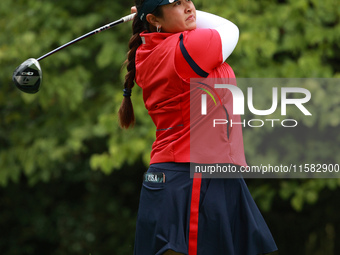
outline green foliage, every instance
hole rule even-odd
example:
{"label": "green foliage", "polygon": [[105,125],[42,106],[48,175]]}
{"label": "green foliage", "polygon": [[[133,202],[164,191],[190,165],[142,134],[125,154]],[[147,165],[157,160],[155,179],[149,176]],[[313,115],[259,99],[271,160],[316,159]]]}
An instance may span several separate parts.
{"label": "green foliage", "polygon": [[[139,188],[139,177],[148,165],[155,129],[144,107],[141,90],[135,85],[132,96],[137,123],[134,128],[126,131],[118,127],[117,113],[122,99],[122,85],[126,71],[122,66],[128,50],[128,41],[131,34],[131,24],[124,24],[84,40],[41,61],[43,80],[41,91],[33,95],[24,94],[12,86],[11,76],[16,66],[31,57],[36,58],[81,35],[128,14],[132,3],[124,1],[61,0],[57,1],[25,0],[1,0],[0,6],[0,170],[1,226],[14,227],[6,239],[0,238],[0,250],[6,250],[5,254],[43,254],[37,247],[42,247],[54,254],[112,254],[109,250],[117,250],[116,254],[132,254],[134,224]],[[307,78],[340,78],[340,7],[336,0],[280,0],[276,1],[214,0],[195,0],[196,8],[224,16],[237,24],[240,29],[240,40],[228,62],[233,68],[237,77],[252,78]],[[272,224],[274,236],[283,244],[280,248],[290,254],[297,250],[302,254],[336,254],[316,241],[321,239],[336,251],[333,231],[338,231],[336,213],[339,209],[336,200],[340,184],[339,179],[289,179],[265,180],[248,180],[250,189],[258,205]],[[299,120],[299,128],[290,131],[279,128],[244,129],[244,141],[247,160],[250,165],[292,163],[339,163],[339,142],[340,107],[338,101],[340,89],[336,84],[319,85],[310,83],[302,85],[311,90],[313,101],[308,107],[313,114],[311,118],[301,118],[300,112],[289,111],[287,117]],[[280,228],[275,226],[282,224],[280,216],[292,225],[297,218],[302,222],[299,239],[303,234],[305,248],[288,249],[292,237],[282,236]],[[262,86],[253,91],[265,96],[257,105],[260,109],[271,103],[271,95],[266,87]],[[307,218],[318,223],[317,228],[307,224]],[[280,112],[275,112],[271,118],[280,118]],[[117,189],[111,190],[111,185],[116,185]],[[243,117],[249,119],[252,115],[248,114]],[[283,207],[283,215],[278,213]]]}
{"label": "green foliage", "polygon": [[[125,24],[104,32],[99,36],[94,36],[41,61],[43,73],[43,83],[40,92],[34,95],[27,95],[16,90],[11,86],[10,75],[17,64],[30,57],[36,57],[87,32],[121,17],[121,10],[125,9],[129,13],[123,2],[97,3],[93,11],[91,1],[59,1],[58,5],[50,1],[33,1],[23,2],[16,8],[11,8],[9,1],[5,1],[2,15],[3,33],[9,35],[15,33],[14,37],[1,37],[1,62],[3,67],[1,75],[2,84],[1,99],[2,118],[1,125],[1,149],[0,154],[1,184],[6,185],[9,180],[16,182],[23,172],[32,184],[41,181],[48,181],[60,172],[61,166],[68,162],[69,167],[77,167],[71,164],[73,158],[90,151],[92,169],[101,169],[108,174],[119,168],[126,162],[132,164],[139,158],[148,156],[153,135],[144,128],[138,129],[138,125],[145,124],[146,112],[138,111],[143,116],[137,121],[136,132],[123,132],[117,125],[117,111],[122,99],[121,91],[123,78],[122,64],[126,55],[130,26]],[[143,103],[140,96],[141,92],[136,90],[134,94],[135,107],[143,110]],[[96,147],[92,147],[91,140],[96,143],[96,138],[101,142]]]}
{"label": "green foliage", "polygon": [[[0,245],[2,253],[7,255],[24,254],[48,254],[52,255],[73,254],[128,254],[132,254],[133,248],[136,212],[138,204],[138,196],[135,195],[140,191],[143,169],[124,167],[126,171],[117,171],[109,176],[97,171],[91,171],[88,167],[89,163],[79,158],[77,164],[83,167],[65,172],[62,179],[51,180],[47,183],[38,183],[32,187],[28,186],[23,178],[19,185],[11,183],[5,189],[0,189],[0,224],[2,228],[0,235]],[[131,178],[132,174],[136,178]]]}

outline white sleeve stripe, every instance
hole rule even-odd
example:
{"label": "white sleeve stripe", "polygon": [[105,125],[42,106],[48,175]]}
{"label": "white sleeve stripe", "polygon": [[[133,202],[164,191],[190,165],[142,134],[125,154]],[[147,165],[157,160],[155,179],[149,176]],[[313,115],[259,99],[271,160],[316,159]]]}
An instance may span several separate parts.
{"label": "white sleeve stripe", "polygon": [[223,62],[229,57],[235,48],[237,44],[239,37],[239,30],[237,26],[230,22],[231,23],[227,25],[223,25],[216,28],[214,29],[220,34],[222,46]]}
{"label": "white sleeve stripe", "polygon": [[222,47],[223,63],[231,54],[235,48],[237,44],[239,37],[239,30],[237,26],[228,20],[213,14],[212,14],[197,10],[196,13],[196,24],[197,28],[206,28],[215,29],[219,34],[221,38]]}

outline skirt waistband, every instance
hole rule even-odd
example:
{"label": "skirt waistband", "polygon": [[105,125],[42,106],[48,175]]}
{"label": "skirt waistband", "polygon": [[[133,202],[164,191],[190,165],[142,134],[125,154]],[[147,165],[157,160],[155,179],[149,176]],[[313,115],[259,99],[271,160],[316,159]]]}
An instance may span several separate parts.
{"label": "skirt waistband", "polygon": [[158,169],[169,170],[177,171],[190,172],[190,163],[171,162],[165,162],[163,163],[155,163],[150,165],[150,168],[154,168]]}

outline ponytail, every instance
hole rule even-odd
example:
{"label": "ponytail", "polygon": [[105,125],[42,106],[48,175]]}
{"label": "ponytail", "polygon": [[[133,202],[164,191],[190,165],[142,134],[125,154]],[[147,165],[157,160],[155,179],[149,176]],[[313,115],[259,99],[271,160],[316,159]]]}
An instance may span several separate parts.
{"label": "ponytail", "polygon": [[126,129],[130,126],[134,125],[135,120],[133,108],[130,96],[131,96],[131,91],[134,86],[135,72],[136,74],[135,61],[136,51],[138,47],[143,43],[139,34],[145,30],[143,22],[139,19],[137,15],[134,18],[132,26],[133,34],[129,42],[129,50],[127,58],[125,62],[128,71],[125,77],[124,88],[124,98],[121,104],[118,114],[121,127]]}
{"label": "ponytail", "polygon": [[[129,50],[128,54],[127,59],[124,64],[126,64],[127,68],[127,73],[125,77],[124,88],[124,98],[122,102],[118,113],[120,125],[121,127],[126,129],[129,127],[134,125],[135,120],[133,108],[130,96],[131,96],[131,91],[134,86],[135,75],[136,71],[135,63],[135,59],[137,48],[142,44],[142,40],[139,34],[146,30],[149,32],[151,32],[150,25],[146,20],[145,22],[141,21],[137,14],[133,19],[132,28],[133,34],[129,42]],[[160,7],[158,6],[153,12],[154,15],[158,17],[164,17]],[[144,0],[137,0],[136,2],[137,10],[140,5],[141,6]],[[152,28],[153,30],[156,28]]]}

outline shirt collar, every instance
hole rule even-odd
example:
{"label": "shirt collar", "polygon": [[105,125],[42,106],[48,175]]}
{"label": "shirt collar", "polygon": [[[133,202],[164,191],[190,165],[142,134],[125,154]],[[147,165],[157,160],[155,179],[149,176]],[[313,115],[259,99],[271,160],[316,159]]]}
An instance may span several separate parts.
{"label": "shirt collar", "polygon": [[142,41],[142,46],[145,47],[149,48],[150,47],[152,48],[156,46],[169,37],[175,34],[173,33],[155,33],[157,32],[150,33],[146,31],[145,31],[140,34]]}

